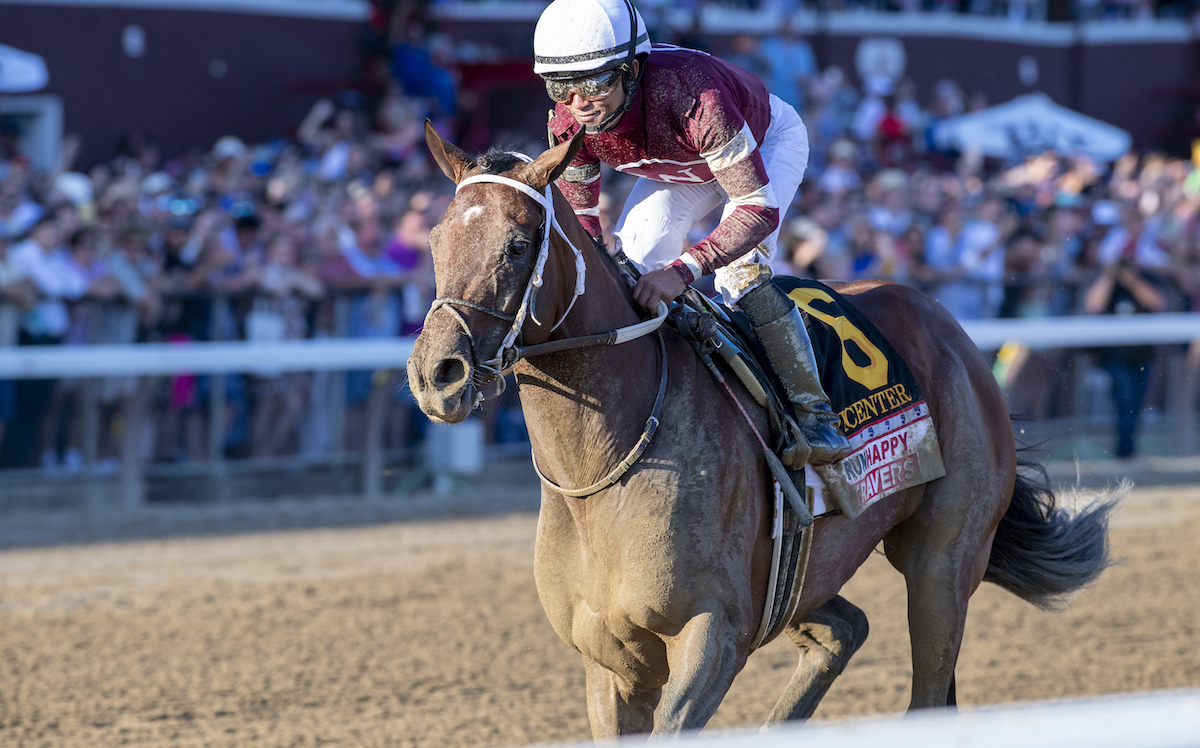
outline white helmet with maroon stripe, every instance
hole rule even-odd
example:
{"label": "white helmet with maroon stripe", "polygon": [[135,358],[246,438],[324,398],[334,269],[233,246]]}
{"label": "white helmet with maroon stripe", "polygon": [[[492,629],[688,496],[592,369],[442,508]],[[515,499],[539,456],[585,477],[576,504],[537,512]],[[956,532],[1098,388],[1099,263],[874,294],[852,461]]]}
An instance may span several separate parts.
{"label": "white helmet with maroon stripe", "polygon": [[554,0],[543,12],[536,25],[534,39],[535,73],[546,78],[571,78],[632,63],[635,56],[649,54],[651,46],[645,22],[629,0]]}

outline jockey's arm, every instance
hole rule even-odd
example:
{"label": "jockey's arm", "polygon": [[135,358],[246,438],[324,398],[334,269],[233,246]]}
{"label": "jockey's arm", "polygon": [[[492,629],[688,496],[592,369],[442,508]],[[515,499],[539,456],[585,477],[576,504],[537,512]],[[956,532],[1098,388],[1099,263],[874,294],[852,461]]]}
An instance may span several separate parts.
{"label": "jockey's arm", "polygon": [[770,235],[779,222],[779,212],[759,154],[756,149],[750,156],[719,171],[714,169],[714,176],[735,207],[708,236],[695,245],[667,267],[644,274],[634,289],[634,298],[647,309],[654,309],[660,299],[668,303],[677,297],[698,277],[715,271],[749,252]]}
{"label": "jockey's arm", "polygon": [[750,252],[768,237],[779,224],[780,210],[762,164],[761,156],[755,151],[751,157],[720,171],[713,169],[717,181],[729,197],[734,208],[707,237],[691,247],[672,267],[683,266],[687,271],[681,273],[689,283],[697,277],[711,273]]}
{"label": "jockey's arm", "polygon": [[600,161],[577,156],[566,169],[556,184],[572,207],[581,224],[592,237],[600,236],[602,232],[599,217],[599,199],[601,190],[600,171]]}

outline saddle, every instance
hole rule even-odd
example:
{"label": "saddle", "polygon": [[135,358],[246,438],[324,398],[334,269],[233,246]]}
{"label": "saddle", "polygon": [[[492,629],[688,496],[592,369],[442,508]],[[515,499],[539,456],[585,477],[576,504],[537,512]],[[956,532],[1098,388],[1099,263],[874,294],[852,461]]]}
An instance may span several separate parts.
{"label": "saddle", "polygon": [[[835,465],[806,466],[807,483],[817,489],[817,515],[839,512],[853,519],[869,506],[892,493],[942,477],[945,472],[929,408],[906,362],[871,322],[846,299],[819,281],[780,276],[772,280],[804,314],[820,370],[821,382],[853,451]],[[795,437],[791,406],[745,316],[689,288],[676,315],[681,321],[676,327],[701,353],[724,361],[771,416],[773,445],[778,450]]]}

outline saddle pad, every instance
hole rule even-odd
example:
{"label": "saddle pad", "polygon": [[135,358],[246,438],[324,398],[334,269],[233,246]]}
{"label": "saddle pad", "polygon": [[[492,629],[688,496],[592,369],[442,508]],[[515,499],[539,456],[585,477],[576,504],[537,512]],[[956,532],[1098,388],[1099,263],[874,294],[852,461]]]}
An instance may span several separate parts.
{"label": "saddle pad", "polygon": [[878,500],[899,491],[946,475],[929,407],[904,360],[871,322],[836,291],[815,280],[778,276],[774,282],[808,315],[810,335],[821,372],[822,383],[853,450],[849,456],[834,465],[808,469],[808,476],[815,489],[834,479],[854,489],[829,492],[838,497],[858,498],[859,504],[846,507],[847,498],[842,498],[838,507],[852,518]]}

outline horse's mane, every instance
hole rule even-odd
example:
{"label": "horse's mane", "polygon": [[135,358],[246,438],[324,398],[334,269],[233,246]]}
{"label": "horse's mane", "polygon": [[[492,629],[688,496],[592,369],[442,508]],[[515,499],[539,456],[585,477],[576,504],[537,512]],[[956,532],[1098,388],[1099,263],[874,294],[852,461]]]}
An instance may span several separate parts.
{"label": "horse's mane", "polygon": [[[485,152],[477,157],[475,161],[482,174],[501,174],[510,170],[524,162],[514,154],[514,148],[497,145],[493,145]],[[625,283],[626,274],[606,247],[596,247],[596,254],[600,255],[611,273],[620,281],[632,306],[632,293]]]}
{"label": "horse's mane", "polygon": [[483,174],[500,174],[510,170],[524,162],[514,154],[514,149],[497,145],[493,145],[484,153],[477,157],[476,163]]}

